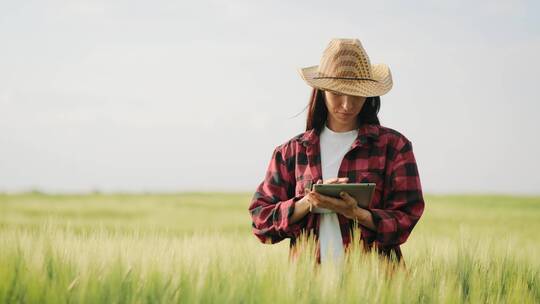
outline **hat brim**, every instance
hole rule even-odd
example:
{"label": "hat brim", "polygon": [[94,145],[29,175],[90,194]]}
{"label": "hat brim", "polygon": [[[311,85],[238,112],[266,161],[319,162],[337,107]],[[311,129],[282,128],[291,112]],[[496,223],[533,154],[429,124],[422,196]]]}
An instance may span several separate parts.
{"label": "hat brim", "polygon": [[342,94],[367,97],[378,96],[386,94],[393,86],[392,76],[389,67],[385,64],[372,64],[371,67],[372,76],[375,81],[369,80],[330,79],[317,79],[318,73],[318,66],[312,66],[299,69],[299,73],[306,83],[311,86],[319,89],[337,92]]}

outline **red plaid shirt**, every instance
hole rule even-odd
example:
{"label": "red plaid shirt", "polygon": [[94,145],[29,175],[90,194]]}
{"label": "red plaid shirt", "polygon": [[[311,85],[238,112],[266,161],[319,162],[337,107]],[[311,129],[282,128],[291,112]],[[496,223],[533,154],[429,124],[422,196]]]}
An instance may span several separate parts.
{"label": "red plaid shirt", "polygon": [[[424,201],[417,167],[411,143],[406,137],[397,131],[380,125],[364,124],[359,128],[358,136],[344,157],[338,172],[338,177],[349,177],[349,183],[372,182],[377,183],[372,201],[367,210],[371,212],[376,227],[375,231],[361,226],[361,238],[364,249],[375,249],[381,254],[402,261],[402,254],[399,245],[404,243],[423,213]],[[322,179],[319,135],[314,128],[292,138],[274,149],[264,180],[258,186],[248,209],[252,218],[252,231],[262,243],[277,243],[286,238],[290,238],[290,254],[294,254],[296,240],[302,231],[314,235],[317,240],[320,220],[320,213],[310,213],[292,225],[289,220],[294,211],[295,202],[304,197],[304,189],[308,181]],[[338,214],[343,243],[346,249],[351,241],[352,230],[355,221]],[[320,264],[320,249],[317,247],[317,260]]]}

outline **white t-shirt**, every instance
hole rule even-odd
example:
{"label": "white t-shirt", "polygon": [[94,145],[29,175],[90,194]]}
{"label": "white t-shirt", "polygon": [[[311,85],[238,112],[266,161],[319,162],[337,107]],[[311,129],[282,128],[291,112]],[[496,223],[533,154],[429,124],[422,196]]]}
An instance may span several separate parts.
{"label": "white t-shirt", "polygon": [[[340,166],[344,156],[347,153],[358,134],[358,129],[345,132],[337,132],[330,130],[326,124],[321,132],[320,137],[321,164],[323,180],[337,177]],[[338,218],[336,213],[328,209],[322,208],[315,208],[312,212],[322,213],[319,230],[319,236],[321,259],[321,263],[327,260],[331,257],[338,263],[342,261],[344,254],[342,239]]]}

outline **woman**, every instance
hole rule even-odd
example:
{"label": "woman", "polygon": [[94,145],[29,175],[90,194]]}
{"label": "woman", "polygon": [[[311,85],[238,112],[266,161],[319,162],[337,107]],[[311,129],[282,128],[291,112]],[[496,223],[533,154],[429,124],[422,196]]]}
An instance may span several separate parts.
{"label": "woman", "polygon": [[[380,97],[392,88],[392,76],[386,64],[371,64],[366,52],[358,39],[332,39],[323,54],[319,65],[300,69],[301,76],[313,89],[308,111],[306,130],[275,148],[264,179],[257,188],[249,207],[253,233],[263,243],[276,243],[286,238],[290,238],[290,254],[294,255],[297,240],[301,233],[313,234],[317,242],[316,260],[320,263],[330,259],[341,261],[350,243],[353,228],[360,224],[363,249],[370,250],[374,249],[382,256],[403,263],[400,245],[405,242],[423,213],[424,201],[417,167],[411,143],[406,137],[397,131],[380,125],[377,115],[380,105]],[[368,208],[360,208],[354,198],[346,193],[339,199],[319,194],[309,189],[313,181],[320,183],[376,183],[375,193]]]}

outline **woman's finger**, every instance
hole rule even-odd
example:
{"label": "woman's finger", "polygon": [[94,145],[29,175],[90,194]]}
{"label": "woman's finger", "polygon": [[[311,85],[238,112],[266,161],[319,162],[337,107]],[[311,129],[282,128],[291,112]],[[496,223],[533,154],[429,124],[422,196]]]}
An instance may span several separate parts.
{"label": "woman's finger", "polygon": [[343,183],[347,183],[348,181],[348,177],[337,178],[336,176],[336,178],[332,178],[325,181],[324,183],[327,184],[332,184]]}
{"label": "woman's finger", "polygon": [[314,199],[314,203],[313,205],[319,208],[324,208],[332,210],[333,209],[333,205],[329,203],[328,202],[328,201],[322,198],[316,198],[318,199]]}
{"label": "woman's finger", "polygon": [[326,205],[330,206],[335,207],[343,206],[343,202],[340,200],[336,198],[318,193],[317,196],[319,201],[320,201]]}
{"label": "woman's finger", "polygon": [[342,200],[343,200],[348,203],[348,204],[353,206],[356,205],[357,205],[357,200],[348,193],[344,191],[340,193]]}
{"label": "woman's finger", "polygon": [[324,181],[324,184],[332,184],[336,182],[337,180],[337,178],[329,178],[331,179],[326,179],[328,180]]}
{"label": "woman's finger", "polygon": [[341,177],[343,178],[339,178],[337,182],[340,183],[347,183],[348,181],[348,177]]}

